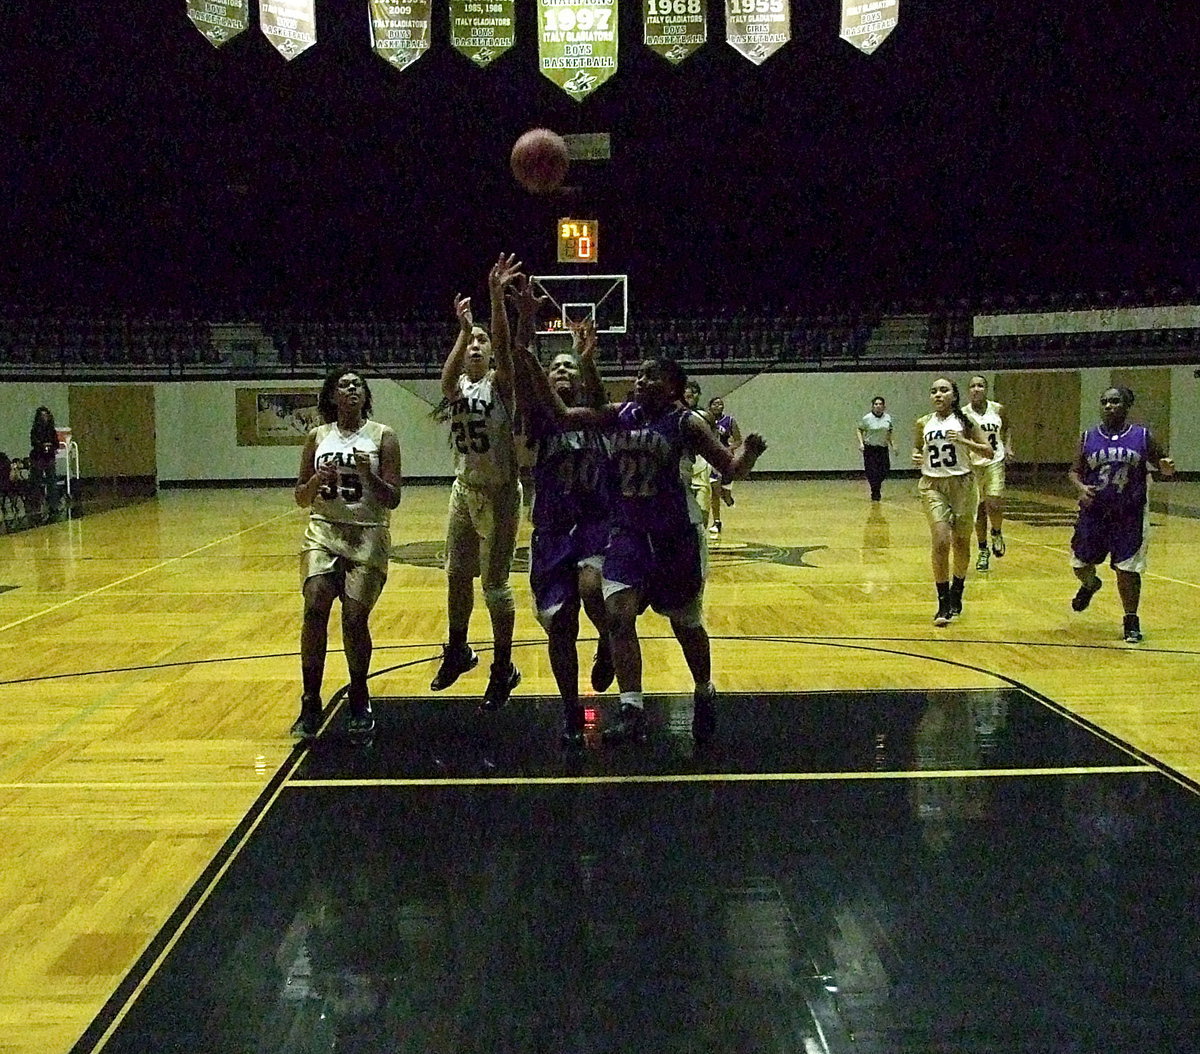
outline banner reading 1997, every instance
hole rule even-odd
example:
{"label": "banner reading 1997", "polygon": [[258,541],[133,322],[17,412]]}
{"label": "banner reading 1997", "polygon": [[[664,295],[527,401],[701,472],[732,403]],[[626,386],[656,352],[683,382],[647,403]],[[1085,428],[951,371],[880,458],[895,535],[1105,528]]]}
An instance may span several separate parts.
{"label": "banner reading 1997", "polygon": [[868,55],[872,53],[898,24],[898,14],[899,0],[842,0],[842,13],[840,37]]}
{"label": "banner reading 1997", "polygon": [[249,24],[249,0],[187,0],[187,16],[200,32],[215,46],[219,47],[245,30]]}
{"label": "banner reading 1997", "polygon": [[449,0],[451,46],[480,66],[486,66],[513,46],[515,42],[515,0]]}
{"label": "banner reading 1997", "polygon": [[707,35],[707,0],[642,0],[643,14],[644,42],[652,50],[677,65],[706,43]]}
{"label": "banner reading 1997", "polygon": [[544,75],[577,100],[583,99],[613,75],[617,71],[618,37],[616,0],[537,0],[539,44],[539,66]]}
{"label": "banner reading 1997", "polygon": [[259,0],[260,28],[272,45],[289,61],[316,43],[316,32],[314,0]]}
{"label": "banner reading 1997", "polygon": [[423,55],[430,47],[431,17],[431,0],[369,0],[372,50],[398,70],[404,70]]}
{"label": "banner reading 1997", "polygon": [[725,0],[726,14],[726,40],[739,53],[757,65],[762,63],[783,45],[790,41],[790,0]]}

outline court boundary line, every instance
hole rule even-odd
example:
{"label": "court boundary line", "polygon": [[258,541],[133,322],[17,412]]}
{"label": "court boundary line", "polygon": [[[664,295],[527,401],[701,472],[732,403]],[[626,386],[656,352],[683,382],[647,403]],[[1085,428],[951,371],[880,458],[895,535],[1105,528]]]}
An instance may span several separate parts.
{"label": "court boundary line", "polygon": [[268,814],[271,806],[281,795],[290,776],[302,762],[306,750],[295,748],[277,770],[175,908],[121,980],[112,994],[70,1050],[69,1054],[100,1054],[187,930],[189,925],[215,891],[217,886]]}
{"label": "court boundary line", "polygon": [[[373,785],[348,781],[304,781],[291,778],[306,758],[309,748],[299,743],[279,768],[154,937],[134,963],[68,1054],[100,1054],[191,924],[286,789],[327,789],[331,786],[359,787]],[[934,778],[939,771],[943,778],[1002,778],[1006,776],[1050,776],[1104,774],[1163,774],[1188,790],[1200,794],[1200,788],[1179,773],[1012,678],[959,661],[900,652],[913,658],[928,659],[993,677],[1142,762],[1138,765],[1061,767],[1059,771],[1043,769],[1019,770],[915,770],[906,776],[898,772],[858,774],[857,780]],[[568,777],[525,778],[525,783],[541,785],[576,783],[583,779],[600,784],[713,781],[713,774],[682,774],[674,779],[650,776]],[[427,789],[438,786],[512,786],[515,778],[466,778],[410,781],[407,785]],[[753,637],[762,642],[832,646],[832,642],[816,641],[802,637]],[[323,715],[323,727],[330,721],[346,696],[344,688],[334,693]],[[763,774],[727,774],[726,782],[766,781]],[[787,774],[765,774],[773,782],[796,781]],[[978,688],[933,690],[978,693],[996,689]],[[816,774],[826,783],[845,774]],[[857,650],[876,650],[895,655],[890,649],[868,649],[861,645],[849,645]],[[930,689],[892,689],[896,691],[922,692]],[[726,697],[747,694],[773,693],[726,693]]]}

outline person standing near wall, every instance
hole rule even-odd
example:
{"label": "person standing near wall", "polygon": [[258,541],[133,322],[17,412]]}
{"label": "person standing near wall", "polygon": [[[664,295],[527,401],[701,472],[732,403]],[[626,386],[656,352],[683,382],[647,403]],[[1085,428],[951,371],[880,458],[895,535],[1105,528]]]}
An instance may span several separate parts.
{"label": "person standing near wall", "polygon": [[55,420],[48,406],[39,406],[35,412],[30,432],[29,475],[30,489],[38,504],[37,515],[47,522],[59,512],[59,491],[55,465],[59,443]]}
{"label": "person standing near wall", "polygon": [[[742,437],[739,426],[735,418],[726,412],[722,397],[713,397],[708,403],[708,411],[712,419],[712,426],[722,445],[732,454],[736,453],[742,444]],[[719,536],[723,526],[721,516],[721,504],[732,507],[735,503],[730,481],[726,480],[714,467],[711,477],[711,505],[713,521],[708,533]]]}
{"label": "person standing near wall", "polygon": [[349,671],[348,729],[353,736],[369,736],[375,725],[367,684],[372,648],[368,619],[387,579],[390,544],[390,513],[401,501],[401,450],[393,429],[369,419],[372,406],[370,387],[358,371],[340,368],[327,375],[317,403],[324,422],[309,432],[302,450],[294,500],[311,511],[301,550],[301,575],[304,605],[300,643],[303,690],[300,715],[292,727],[293,734],[308,740],[319,732],[322,714],[321,689],[327,652],[328,622],[334,600],[341,600],[343,644]]}
{"label": "person standing near wall", "polygon": [[881,501],[881,488],[890,471],[890,454],[893,448],[893,420],[887,412],[884,396],[878,395],[873,398],[870,412],[863,416],[856,429],[859,446],[863,457],[865,474],[870,488],[870,501]]}
{"label": "person standing near wall", "polygon": [[[988,382],[982,375],[975,375],[969,380],[969,401],[964,410],[967,417],[974,422],[991,447],[991,455],[985,458],[972,453],[971,460],[980,499],[976,520],[976,536],[978,545],[977,570],[988,571],[991,555],[1001,559],[1005,554],[1006,548],[1002,530],[1004,514],[1005,470],[1006,460],[1011,451],[1010,431],[1004,405],[988,399]],[[988,541],[989,523],[990,527],[990,553]]]}

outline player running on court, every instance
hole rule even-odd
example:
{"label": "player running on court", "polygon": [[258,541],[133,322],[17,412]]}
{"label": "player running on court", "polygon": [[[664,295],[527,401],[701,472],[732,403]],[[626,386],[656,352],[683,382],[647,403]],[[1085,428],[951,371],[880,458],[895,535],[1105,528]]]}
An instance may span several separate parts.
{"label": "player running on court", "polygon": [[[964,410],[967,417],[974,422],[991,447],[990,456],[982,457],[972,452],[971,461],[979,495],[979,503],[976,519],[976,535],[978,546],[976,570],[988,571],[991,554],[1000,559],[1005,555],[1006,547],[1002,531],[1004,514],[1004,496],[1006,481],[1006,459],[1011,453],[1010,428],[1003,405],[987,398],[988,382],[982,375],[975,375],[969,380],[969,401]],[[990,551],[988,536],[990,523]]]}
{"label": "player running on court", "polygon": [[1127,643],[1139,643],[1143,639],[1138,612],[1142,574],[1146,566],[1149,522],[1148,471],[1155,468],[1165,477],[1174,476],[1175,464],[1144,425],[1128,424],[1127,417],[1135,396],[1129,388],[1108,388],[1100,397],[1101,423],[1085,432],[1069,475],[1079,494],[1080,513],[1072,540],[1072,567],[1081,584],[1071,604],[1077,613],[1086,609],[1102,584],[1095,567],[1107,556],[1116,575],[1118,591],[1124,611],[1123,636]]}
{"label": "player running on court", "polygon": [[929,388],[933,411],[919,419],[915,424],[912,462],[922,470],[918,490],[924,505],[931,532],[931,563],[939,602],[933,624],[943,627],[962,612],[963,594],[978,500],[976,485],[970,464],[970,454],[988,455],[992,450],[974,424],[962,411],[957,384],[945,378],[937,378]]}

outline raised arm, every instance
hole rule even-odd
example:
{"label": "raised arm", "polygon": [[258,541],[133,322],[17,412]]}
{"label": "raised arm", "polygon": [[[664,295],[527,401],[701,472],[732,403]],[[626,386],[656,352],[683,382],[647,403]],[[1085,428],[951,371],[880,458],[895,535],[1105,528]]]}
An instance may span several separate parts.
{"label": "raised arm", "polygon": [[589,316],[572,329],[573,345],[579,358],[583,403],[593,407],[600,407],[607,401],[601,376],[595,358],[598,343],[594,320]]}
{"label": "raised arm", "polygon": [[473,325],[473,317],[471,309],[470,298],[456,295],[454,302],[455,311],[459,324],[459,331],[455,342],[444,363],[441,376],[442,395],[447,400],[452,400],[458,397],[458,382],[464,368],[466,350]]}
{"label": "raised arm", "polygon": [[515,254],[505,256],[502,252],[488,273],[488,281],[491,311],[491,337],[495,385],[497,393],[511,414],[513,408],[514,392],[512,344],[505,302],[505,290],[518,276],[521,263],[515,260]]}
{"label": "raised arm", "polygon": [[684,417],[681,426],[693,452],[700,455],[727,480],[740,479],[749,474],[758,458],[767,448],[764,438],[756,433],[749,433],[734,452],[722,444],[713,431],[697,413],[691,413]]}
{"label": "raised arm", "polygon": [[531,403],[545,413],[562,428],[611,428],[617,422],[618,406],[607,404],[598,407],[584,406],[567,406],[550,383],[536,358],[529,349],[518,348],[513,352],[518,367],[522,373],[522,383],[528,380],[528,393]]}

